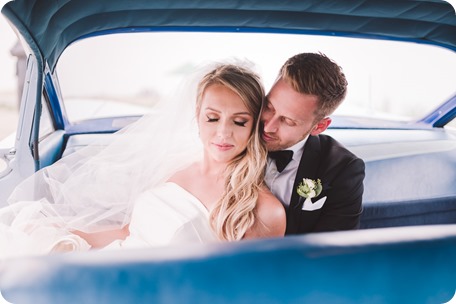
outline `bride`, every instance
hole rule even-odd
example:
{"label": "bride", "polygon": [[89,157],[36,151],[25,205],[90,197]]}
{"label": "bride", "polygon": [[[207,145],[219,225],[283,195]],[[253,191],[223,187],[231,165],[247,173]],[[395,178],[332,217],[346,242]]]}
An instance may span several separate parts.
{"label": "bride", "polygon": [[200,243],[283,236],[285,231],[285,212],[282,205],[265,186],[263,181],[267,152],[259,132],[259,119],[264,96],[264,91],[258,76],[248,68],[230,64],[218,65],[203,77],[197,85],[195,112],[199,138],[201,145],[197,145],[193,134],[187,133],[191,128],[182,117],[186,107],[174,109],[172,118],[154,115],[144,118],[115,134],[115,141],[103,149],[94,144],[61,159],[54,165],[39,171],[16,188],[11,197],[9,206],[0,210],[0,258],[22,255],[45,254],[52,252],[88,250],[92,248],[110,249],[161,246],[173,244]]}

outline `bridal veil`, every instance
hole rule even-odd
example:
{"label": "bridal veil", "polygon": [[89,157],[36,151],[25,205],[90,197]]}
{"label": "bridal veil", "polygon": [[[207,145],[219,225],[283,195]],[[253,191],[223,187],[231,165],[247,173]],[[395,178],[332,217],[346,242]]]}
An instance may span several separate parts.
{"label": "bridal veil", "polygon": [[[18,185],[8,200],[10,211],[0,213],[0,224],[12,225],[18,220],[17,215],[22,212],[22,225],[27,225],[28,230],[48,225],[57,225],[67,230],[79,230],[85,232],[94,232],[106,229],[120,228],[129,222],[134,200],[145,190],[164,182],[175,172],[201,157],[201,148],[195,118],[195,92],[197,82],[213,65],[202,69],[186,83],[178,94],[156,106],[153,111],[127,127],[110,136],[111,140],[107,146],[95,142],[68,155],[49,167],[43,168]],[[24,214],[23,204],[36,206]]]}

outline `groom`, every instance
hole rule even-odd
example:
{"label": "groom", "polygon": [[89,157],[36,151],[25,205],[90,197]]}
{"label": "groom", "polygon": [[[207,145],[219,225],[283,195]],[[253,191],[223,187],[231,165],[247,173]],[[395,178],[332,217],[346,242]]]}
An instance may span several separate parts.
{"label": "groom", "polygon": [[262,114],[263,136],[269,151],[268,165],[266,172],[266,183],[274,194],[285,205],[287,212],[287,223],[286,234],[296,234],[312,232],[357,229],[362,209],[363,182],[365,174],[365,163],[331,137],[320,134],[327,129],[331,122],[330,114],[340,105],[346,95],[347,81],[340,67],[323,54],[309,53],[302,53],[289,58],[282,67],[276,81],[267,96],[267,101]]}

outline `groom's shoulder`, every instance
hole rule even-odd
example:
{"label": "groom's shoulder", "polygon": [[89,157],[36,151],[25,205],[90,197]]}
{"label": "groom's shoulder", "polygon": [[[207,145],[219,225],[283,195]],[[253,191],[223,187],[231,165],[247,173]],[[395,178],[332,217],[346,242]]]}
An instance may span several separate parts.
{"label": "groom's shoulder", "polygon": [[339,158],[358,159],[358,157],[339,141],[329,135],[324,134],[320,134],[318,135],[317,135],[320,145],[322,151],[330,157],[337,155],[338,157]]}

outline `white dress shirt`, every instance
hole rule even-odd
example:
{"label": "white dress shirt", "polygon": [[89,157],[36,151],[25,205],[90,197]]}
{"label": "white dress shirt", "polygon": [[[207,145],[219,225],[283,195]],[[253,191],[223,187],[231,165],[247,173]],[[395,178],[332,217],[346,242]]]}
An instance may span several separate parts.
{"label": "white dress shirt", "polygon": [[284,150],[293,150],[293,155],[292,159],[282,172],[279,173],[276,166],[275,161],[268,157],[265,179],[266,184],[274,195],[280,200],[285,207],[288,207],[293,189],[293,186],[297,172],[298,167],[304,150],[304,146],[307,140],[308,136],[306,138],[289,148]]}

